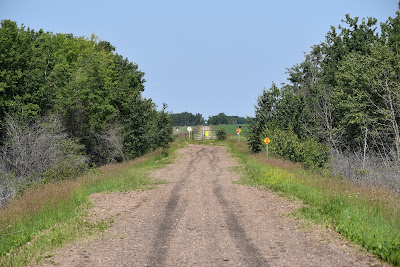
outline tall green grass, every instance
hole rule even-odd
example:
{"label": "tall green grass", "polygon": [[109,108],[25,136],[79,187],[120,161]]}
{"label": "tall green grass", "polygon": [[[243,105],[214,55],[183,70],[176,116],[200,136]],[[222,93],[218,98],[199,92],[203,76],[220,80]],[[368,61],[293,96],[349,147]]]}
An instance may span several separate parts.
{"label": "tall green grass", "polygon": [[264,153],[256,154],[251,154],[244,142],[240,143],[231,140],[226,143],[231,151],[239,160],[242,164],[240,171],[244,174],[241,183],[264,188],[268,188],[289,197],[294,197],[303,201],[304,206],[296,211],[295,215],[302,218],[313,220],[326,226],[333,228],[349,240],[359,244],[382,259],[394,265],[400,266],[400,203],[399,196],[392,191],[381,188],[367,188],[332,177],[327,173],[317,174],[281,160],[266,160]]}
{"label": "tall green grass", "polygon": [[[0,209],[0,266],[19,266],[28,264],[35,260],[37,261],[48,256],[51,251],[65,243],[82,236],[94,234],[105,230],[113,221],[90,222],[85,219],[90,206],[89,195],[98,192],[108,192],[138,190],[147,189],[161,182],[150,178],[150,172],[171,162],[174,158],[160,151],[156,151],[135,160],[119,164],[105,166],[101,168],[92,170],[80,178],[38,185],[25,191],[21,197],[10,202],[7,206]],[[171,153],[184,144],[182,139],[173,144],[169,151]]]}

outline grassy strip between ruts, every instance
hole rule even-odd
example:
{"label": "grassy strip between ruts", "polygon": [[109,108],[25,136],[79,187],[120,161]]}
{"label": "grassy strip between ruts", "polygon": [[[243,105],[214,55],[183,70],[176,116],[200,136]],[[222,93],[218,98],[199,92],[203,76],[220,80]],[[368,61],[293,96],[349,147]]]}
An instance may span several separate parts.
{"label": "grassy strip between ruts", "polygon": [[254,154],[250,153],[245,142],[238,143],[231,139],[227,141],[227,145],[230,149],[231,153],[236,156],[241,164],[239,171],[244,175],[240,183],[270,189],[290,198],[296,197],[302,201],[305,205],[294,213],[296,217],[315,221],[328,227],[332,227],[346,238],[362,246],[382,259],[396,266],[400,266],[400,201],[397,195],[389,190],[362,186],[336,179],[328,174],[317,174],[306,170],[300,166],[277,159],[266,160],[264,153]]}
{"label": "grassy strip between ruts", "polygon": [[[44,258],[51,257],[54,250],[64,244],[80,237],[92,235],[103,231],[112,224],[112,219],[93,223],[86,220],[87,213],[90,206],[89,195],[98,192],[114,192],[149,189],[153,186],[162,182],[150,178],[150,172],[171,162],[173,158],[165,153],[156,151],[135,160],[119,164],[109,165],[93,170],[84,176],[73,180],[66,180],[53,183],[38,185],[27,190],[21,197],[10,202],[7,206],[0,209],[0,266],[19,266],[37,262]],[[168,154],[173,152],[185,142],[181,140],[172,144]]]}

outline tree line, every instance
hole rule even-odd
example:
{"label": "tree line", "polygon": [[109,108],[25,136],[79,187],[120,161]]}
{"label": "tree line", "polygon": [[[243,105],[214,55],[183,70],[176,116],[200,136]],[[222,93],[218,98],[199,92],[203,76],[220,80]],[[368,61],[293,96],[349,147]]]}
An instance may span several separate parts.
{"label": "tree line", "polygon": [[230,124],[247,124],[248,122],[248,120],[246,118],[237,116],[231,116],[227,115],[224,113],[219,113],[218,115],[210,116],[208,119],[208,124],[211,125]]}
{"label": "tree line", "polygon": [[[171,114],[172,121],[174,126],[187,126],[204,125],[205,121],[204,117],[199,113],[194,114],[187,112],[183,112],[181,113]],[[209,125],[232,124],[247,124],[250,122],[246,118],[238,116],[229,116],[224,113],[219,113],[218,115],[210,116],[207,121]]]}
{"label": "tree line", "polygon": [[[283,140],[287,136],[292,139],[284,143],[293,150],[297,141],[312,142],[315,151],[324,151],[320,165],[327,163],[329,158],[353,155],[353,162],[358,161],[357,169],[366,170],[368,160],[383,161],[391,166],[398,163],[400,158],[400,133],[399,129],[400,115],[400,14],[398,9],[394,18],[389,17],[387,21],[381,24],[378,32],[377,20],[373,18],[361,19],[347,15],[340,25],[336,28],[332,26],[324,41],[312,47],[310,52],[305,54],[304,61],[287,69],[289,82],[279,87],[274,84],[267,90],[263,90],[256,103],[255,116],[251,121],[249,147],[256,153],[262,149],[262,140],[265,135],[279,135]],[[347,175],[360,176],[362,172],[357,172],[349,168]],[[300,154],[305,151],[304,147],[298,149]],[[282,151],[280,155],[288,155],[291,153]],[[327,155],[326,149],[331,150]]]}
{"label": "tree line", "polygon": [[181,112],[183,113],[179,113],[171,114],[171,118],[174,126],[190,126],[203,125],[205,121],[203,116],[199,113],[194,114],[187,112]]}
{"label": "tree line", "polygon": [[[170,116],[166,111],[166,103],[159,112],[153,101],[142,96],[145,81],[143,72],[139,70],[137,65],[115,52],[115,47],[93,35],[89,38],[72,36],[74,34],[64,34],[33,30],[10,20],[2,20],[0,31],[0,142],[1,148],[0,187],[4,189],[12,184],[21,184],[21,181],[34,181],[52,177],[63,177],[89,166],[96,166],[135,158],[155,149],[167,147],[172,137],[172,122]],[[0,194],[0,201],[10,195],[16,193],[3,190]]]}

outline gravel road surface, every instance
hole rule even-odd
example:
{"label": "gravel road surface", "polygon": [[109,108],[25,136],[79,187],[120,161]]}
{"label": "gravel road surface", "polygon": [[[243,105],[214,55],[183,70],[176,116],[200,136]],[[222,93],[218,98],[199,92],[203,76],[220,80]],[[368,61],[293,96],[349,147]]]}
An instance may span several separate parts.
{"label": "gravel road surface", "polygon": [[180,150],[180,155],[176,162],[154,173],[155,177],[165,179],[168,183],[154,190],[109,194],[95,194],[91,196],[96,206],[91,210],[91,220],[114,218],[114,224],[99,237],[82,240],[58,250],[52,258],[47,261],[46,265],[68,266],[336,266],[384,266],[367,253],[343,240],[339,235],[326,229],[300,223],[287,214],[299,207],[299,203],[289,202],[267,191],[235,184],[239,177],[228,168],[236,164],[223,147],[191,145]]}

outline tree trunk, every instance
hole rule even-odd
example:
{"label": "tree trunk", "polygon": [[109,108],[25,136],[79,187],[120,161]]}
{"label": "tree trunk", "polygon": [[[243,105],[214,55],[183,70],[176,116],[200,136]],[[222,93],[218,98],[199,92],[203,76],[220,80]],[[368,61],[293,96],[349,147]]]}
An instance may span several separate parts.
{"label": "tree trunk", "polygon": [[399,128],[396,120],[396,116],[393,104],[393,99],[389,86],[386,80],[386,88],[388,95],[388,99],[390,111],[390,119],[394,133],[395,137],[395,143],[397,158],[398,161],[400,161],[400,137]]}
{"label": "tree trunk", "polygon": [[365,127],[365,133],[364,142],[363,157],[362,169],[365,170],[365,162],[366,158],[367,144],[367,139],[368,129],[369,128]]}

